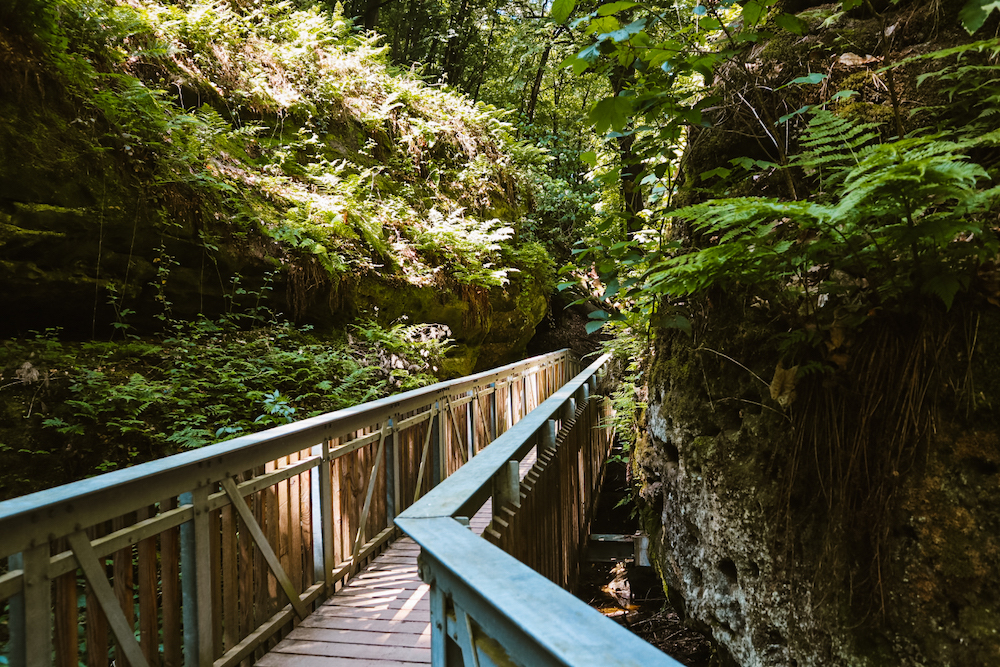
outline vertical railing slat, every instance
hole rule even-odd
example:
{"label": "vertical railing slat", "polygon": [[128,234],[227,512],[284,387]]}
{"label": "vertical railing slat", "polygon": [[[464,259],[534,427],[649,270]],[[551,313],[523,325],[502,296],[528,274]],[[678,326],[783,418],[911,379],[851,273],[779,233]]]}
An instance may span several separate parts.
{"label": "vertical railing slat", "polygon": [[[157,538],[154,536],[140,541],[138,545],[138,576],[140,643],[142,652],[151,667],[159,667],[159,619],[157,553]],[[140,520],[151,517],[155,514],[155,507],[140,509],[138,516]]]}
{"label": "vertical railing slat", "polygon": [[[126,623],[134,628],[134,593],[133,570],[133,548],[130,546],[113,553],[113,586],[114,592],[124,613]],[[116,640],[114,653],[116,667],[129,667],[130,664],[122,648]],[[132,515],[115,518],[112,523],[114,530],[119,530],[132,523]]]}
{"label": "vertical railing slat", "polygon": [[[180,667],[182,658],[180,567],[180,528],[173,528],[161,533],[161,562],[162,598],[161,602],[163,618],[162,630],[163,660],[164,667]],[[173,509],[177,507],[178,503],[175,497],[159,503],[161,508]],[[88,599],[88,609],[91,604]],[[104,663],[100,667],[107,667]]]}

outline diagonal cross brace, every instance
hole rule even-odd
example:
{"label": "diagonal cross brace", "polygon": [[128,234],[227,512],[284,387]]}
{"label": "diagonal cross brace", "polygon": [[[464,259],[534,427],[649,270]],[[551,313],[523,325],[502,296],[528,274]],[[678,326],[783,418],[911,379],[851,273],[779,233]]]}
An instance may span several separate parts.
{"label": "diagonal cross brace", "polygon": [[100,605],[114,634],[118,647],[122,650],[130,664],[136,667],[148,667],[148,663],[135,638],[134,629],[127,620],[107,578],[103,568],[89,539],[82,530],[70,534],[67,538],[71,549],[92,590]]}
{"label": "diagonal cross brace", "polygon": [[309,615],[309,611],[295,590],[288,576],[282,567],[279,560],[252,514],[250,509],[232,478],[228,477],[222,480],[222,486],[250,533],[265,559],[272,572],[286,595],[299,618],[304,619]]}
{"label": "diagonal cross brace", "polygon": [[357,568],[357,562],[360,552],[363,538],[365,534],[365,528],[370,510],[373,497],[375,484],[379,468],[383,457],[385,441],[390,429],[387,421],[383,421],[380,438],[367,489],[366,496],[361,515],[357,534],[352,551],[352,567]]}

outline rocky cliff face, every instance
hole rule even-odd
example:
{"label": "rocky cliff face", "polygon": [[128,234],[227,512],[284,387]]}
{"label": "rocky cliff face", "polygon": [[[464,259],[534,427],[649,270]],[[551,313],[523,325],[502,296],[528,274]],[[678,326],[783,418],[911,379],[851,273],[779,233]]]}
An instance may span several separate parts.
{"label": "rocky cliff face", "polygon": [[[691,623],[710,632],[728,660],[740,665],[983,665],[1000,663],[1000,429],[996,416],[999,360],[990,342],[1000,326],[994,300],[979,289],[950,308],[866,309],[864,322],[843,338],[821,342],[811,374],[788,371],[777,337],[802,325],[796,312],[779,312],[747,284],[727,294],[716,293],[687,304],[694,327],[692,335],[663,331],[656,337],[648,373],[646,425],[633,456],[646,525],[666,589]],[[772,90],[809,71],[829,73],[825,95],[844,88],[858,91],[849,105],[829,105],[841,117],[882,124],[886,138],[896,132],[886,81],[876,64],[922,54],[968,40],[955,18],[963,2],[874,4],[883,16],[867,15],[868,6],[843,14],[838,3],[782,3],[810,25],[808,34],[762,42],[749,59],[752,76],[718,84],[722,96],[745,84]],[[766,140],[755,144],[738,138],[754,131],[753,122],[720,110],[716,125],[693,133],[685,159],[691,175],[728,164],[732,157],[766,158]],[[925,60],[895,70],[905,132],[923,123],[934,86],[918,88],[915,79],[929,68]],[[805,199],[809,179],[791,170],[792,180],[777,170],[726,188],[728,192]],[[800,99],[766,99],[773,117],[818,100],[807,90]],[[682,197],[689,202],[723,194],[706,190],[692,177]],[[880,35],[893,36],[885,50]]]}
{"label": "rocky cliff face", "polygon": [[[939,348],[926,347],[934,340],[920,322],[910,321],[884,336],[867,330],[880,344],[904,347],[907,355],[933,355],[936,370],[923,378],[927,386],[977,387],[963,399],[941,397],[918,407],[927,415],[927,429],[904,444],[884,436],[864,443],[859,433],[905,422],[889,386],[906,387],[914,366],[882,367],[892,380],[872,393],[863,385],[871,376],[838,379],[839,387],[823,386],[823,381],[801,381],[789,409],[782,409],[759,376],[770,379],[778,358],[759,329],[728,327],[724,332],[690,341],[680,334],[659,339],[647,417],[648,432],[639,441],[633,461],[642,483],[646,527],[651,531],[658,567],[671,597],[684,608],[688,620],[710,632],[725,652],[739,665],[986,665],[1000,661],[998,557],[1000,553],[1000,445],[995,414],[996,356],[987,341],[1000,324],[1000,315],[962,317],[973,337],[956,330]],[[835,412],[840,400],[860,397],[868,404],[855,412]],[[887,459],[884,451],[896,448],[900,450]],[[865,361],[879,365],[877,353]]]}

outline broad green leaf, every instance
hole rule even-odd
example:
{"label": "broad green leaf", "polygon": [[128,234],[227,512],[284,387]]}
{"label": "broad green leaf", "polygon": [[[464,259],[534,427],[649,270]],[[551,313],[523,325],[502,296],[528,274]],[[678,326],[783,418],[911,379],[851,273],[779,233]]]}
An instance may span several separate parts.
{"label": "broad green leaf", "polygon": [[608,284],[603,295],[602,299],[606,301],[611,299],[617,294],[620,289],[620,285],[618,279],[612,279]]}
{"label": "broad green leaf", "polygon": [[588,314],[588,318],[594,320],[600,320],[605,321],[609,319],[610,315],[606,311],[600,310],[596,310]]}
{"label": "broad green leaf", "polygon": [[597,163],[597,157],[596,152],[592,151],[581,153],[580,160],[592,167],[596,167]]}
{"label": "broad green leaf", "polygon": [[851,10],[858,7],[862,4],[863,0],[843,0],[843,9],[846,11]]}
{"label": "broad green leaf", "polygon": [[968,0],[960,12],[959,17],[963,25],[970,35],[976,32],[985,22],[990,13],[995,9],[1000,9],[1000,0]]}
{"label": "broad green leaf", "polygon": [[693,13],[697,16],[703,16],[707,15],[707,8],[699,4],[693,8]]}
{"label": "broad green leaf", "polygon": [[627,9],[637,6],[640,3],[627,0],[619,0],[619,1],[606,4],[600,6],[597,11],[598,16],[607,16],[618,12]]}
{"label": "broad green leaf", "polygon": [[794,15],[786,13],[782,13],[775,17],[775,23],[781,28],[794,34],[801,35],[805,34],[809,29],[808,23]]}
{"label": "broad green leaf", "polygon": [[781,124],[784,123],[798,115],[802,114],[813,107],[810,105],[806,105],[791,113],[782,116],[777,120],[777,124]]}
{"label": "broad green leaf", "polygon": [[701,173],[700,177],[703,181],[717,176],[722,178],[726,178],[731,174],[731,170],[723,167],[720,167]]}
{"label": "broad green leaf", "polygon": [[597,40],[602,41],[609,39],[616,43],[627,41],[634,35],[641,32],[645,26],[647,22],[646,18],[641,18],[617,30],[611,32],[598,35]]}
{"label": "broad green leaf", "polygon": [[686,317],[676,314],[662,315],[656,322],[661,328],[672,328],[679,329],[691,337],[692,334],[692,329],[690,321]]}
{"label": "broad green leaf", "polygon": [[602,134],[610,128],[621,131],[624,127],[633,110],[633,104],[631,98],[619,97],[611,97],[598,101],[589,114],[591,121],[595,123],[597,132]]}
{"label": "broad green leaf", "polygon": [[576,3],[575,0],[554,0],[550,14],[553,21],[558,24],[565,23],[574,9]]}
{"label": "broad green leaf", "polygon": [[802,77],[795,78],[791,83],[796,84],[816,84],[820,83],[826,79],[828,75],[816,72],[815,72]]}
{"label": "broad green leaf", "polygon": [[756,0],[749,0],[745,5],[744,3],[742,13],[745,26],[749,26],[756,25],[764,14],[766,13],[766,9],[761,3]]}
{"label": "broad green leaf", "polygon": [[592,334],[599,330],[604,326],[604,322],[594,321],[596,322],[589,322],[585,324],[585,330],[587,334]]}
{"label": "broad green leaf", "polygon": [[577,281],[568,281],[557,284],[556,289],[559,291],[563,291],[579,284]]}
{"label": "broad green leaf", "polygon": [[621,25],[617,18],[613,16],[607,16],[593,19],[583,33],[588,35],[609,33],[620,29]]}
{"label": "broad green leaf", "polygon": [[835,101],[853,96],[858,94],[857,91],[851,90],[842,90],[834,94],[830,99],[830,101]]}

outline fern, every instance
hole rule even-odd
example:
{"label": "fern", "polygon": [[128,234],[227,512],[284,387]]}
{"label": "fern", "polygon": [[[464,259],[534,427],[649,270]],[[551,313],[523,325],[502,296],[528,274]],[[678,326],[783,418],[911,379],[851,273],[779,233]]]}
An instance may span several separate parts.
{"label": "fern", "polygon": [[789,160],[790,165],[802,168],[807,171],[815,170],[819,172],[821,192],[836,186],[843,178],[845,170],[857,165],[879,135],[878,126],[870,123],[856,123],[838,116],[826,109],[816,107],[813,111],[804,136],[799,142],[804,151]]}
{"label": "fern", "polygon": [[[796,322],[806,318],[806,333],[829,329],[845,310],[862,314],[888,309],[903,311],[919,308],[921,294],[936,298],[948,309],[959,292],[970,289],[978,265],[995,257],[1000,249],[994,230],[986,221],[1000,199],[1000,187],[982,187],[990,180],[986,171],[963,153],[977,142],[952,142],[933,135],[875,144],[873,127],[838,118],[826,110],[817,110],[802,144],[807,150],[791,162],[799,166],[826,169],[826,184],[835,184],[831,203],[751,198],[719,199],[681,209],[673,214],[691,225],[697,246],[653,263],[644,277],[643,292],[657,299],[685,300],[713,289],[747,288]],[[823,338],[810,334],[796,340],[818,345]]]}

